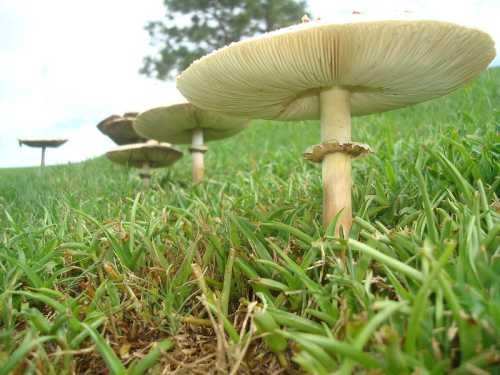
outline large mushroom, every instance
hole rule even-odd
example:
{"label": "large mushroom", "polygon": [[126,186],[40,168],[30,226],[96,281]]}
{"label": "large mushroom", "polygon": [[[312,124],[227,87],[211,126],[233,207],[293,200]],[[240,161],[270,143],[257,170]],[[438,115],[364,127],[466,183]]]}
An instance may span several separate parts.
{"label": "large mushroom", "polygon": [[195,184],[199,183],[203,180],[204,172],[204,153],[208,150],[203,141],[216,140],[232,136],[244,129],[249,124],[249,120],[240,118],[230,117],[216,113],[199,109],[189,103],[182,103],[164,107],[159,107],[148,110],[138,115],[134,123],[134,128],[138,134],[148,138],[179,144],[191,144],[189,149],[192,155],[192,177]]}
{"label": "large mushroom", "polygon": [[127,112],[122,116],[116,115],[112,115],[106,118],[97,124],[97,128],[104,134],[113,140],[117,145],[124,145],[138,143],[142,143],[146,141],[146,139],[138,135],[134,130],[132,125],[138,113],[136,112]]}
{"label": "large mushroom", "polygon": [[45,154],[46,148],[56,148],[62,145],[67,142],[67,139],[19,139],[18,141],[20,146],[25,145],[31,147],[41,148],[41,167],[43,168],[45,165]]}
{"label": "large mushroom", "polygon": [[478,30],[440,21],[368,21],[337,24],[320,21],[307,22],[232,44],[199,59],[177,77],[177,87],[187,99],[200,108],[244,117],[287,121],[320,119],[322,143],[309,149],[305,156],[316,161],[323,161],[323,225],[328,226],[334,217],[339,214],[335,233],[347,235],[352,223],[351,192],[351,157],[370,150],[364,145],[351,142],[351,116],[358,116],[400,108],[447,94],[485,69],[495,56],[494,42],[489,35]]}
{"label": "large mushroom", "polygon": [[140,176],[143,180],[145,187],[149,186],[151,174],[149,169],[164,167],[171,165],[181,158],[183,153],[180,150],[168,143],[161,143],[154,140],[150,140],[145,143],[132,144],[128,145],[124,145],[107,152],[106,155],[110,160],[116,163],[137,168],[141,168]]}

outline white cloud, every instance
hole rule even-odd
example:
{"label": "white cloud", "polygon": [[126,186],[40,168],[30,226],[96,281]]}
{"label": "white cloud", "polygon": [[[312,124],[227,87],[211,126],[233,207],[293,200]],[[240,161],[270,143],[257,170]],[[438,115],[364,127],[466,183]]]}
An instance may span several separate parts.
{"label": "white cloud", "polygon": [[[148,34],[142,29],[148,20],[162,19],[165,11],[162,0],[92,0],[80,1],[54,0],[0,0],[0,111],[2,118],[0,125],[0,167],[34,165],[39,163],[39,149],[18,148],[17,139],[41,137],[70,138],[68,143],[47,153],[48,164],[62,163],[81,160],[101,154],[113,146],[112,142],[98,132],[95,126],[101,119],[113,113],[142,110],[152,106],[183,100],[173,82],[161,82],[146,78],[138,74],[144,56],[151,52]],[[407,10],[415,12],[425,17],[451,20],[479,27],[490,33],[499,42],[500,28],[496,18],[500,12],[499,0],[467,1],[403,0],[351,0],[347,2],[320,0],[310,0],[310,7],[314,14],[326,18],[337,15],[349,15],[354,10],[375,14],[391,14]]]}
{"label": "white cloud", "polygon": [[17,138],[69,138],[70,142],[57,149],[47,151],[48,164],[62,163],[80,160],[99,155],[114,145],[94,127],[101,119],[111,114],[142,110],[153,106],[178,101],[182,99],[173,82],[160,82],[140,76],[138,72],[144,56],[150,52],[148,36],[143,28],[147,21],[162,18],[164,10],[161,0],[139,2],[130,0],[88,0],[84,2],[57,0],[2,0],[0,7],[0,60],[0,110],[2,114],[0,145],[0,167],[34,165],[39,164],[39,150],[17,147]]}

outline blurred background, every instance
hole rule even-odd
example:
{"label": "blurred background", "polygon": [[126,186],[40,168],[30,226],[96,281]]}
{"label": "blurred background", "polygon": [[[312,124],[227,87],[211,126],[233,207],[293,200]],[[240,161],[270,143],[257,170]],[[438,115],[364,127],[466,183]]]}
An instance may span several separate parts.
{"label": "blurred background", "polygon": [[[79,161],[100,155],[112,147],[112,141],[100,134],[95,126],[102,119],[114,113],[144,110],[152,106],[168,104],[183,100],[175,87],[175,75],[194,59],[233,41],[298,22],[305,13],[311,18],[338,19],[349,18],[353,12],[380,17],[410,13],[423,18],[454,21],[479,28],[491,34],[498,46],[500,39],[500,2],[496,0],[459,1],[411,0],[358,0],[339,2],[320,0],[299,1],[291,0],[226,0],[222,1],[186,0],[88,0],[84,2],[57,0],[0,0],[0,168],[39,165],[40,150],[18,146],[17,138],[70,138],[67,144],[48,153],[47,165]],[[500,65],[498,55],[491,65]]]}

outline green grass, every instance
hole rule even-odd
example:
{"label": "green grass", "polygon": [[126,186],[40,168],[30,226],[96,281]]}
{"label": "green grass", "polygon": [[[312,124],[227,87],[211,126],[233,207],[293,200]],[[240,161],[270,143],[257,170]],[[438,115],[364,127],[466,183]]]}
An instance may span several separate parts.
{"label": "green grass", "polygon": [[257,120],[248,130],[231,139],[212,143],[206,157],[206,183],[192,188],[190,181],[190,157],[186,157],[170,169],[156,172],[151,190],[143,191],[135,170],[128,171],[100,158],[73,165],[49,167],[41,174],[37,168],[0,170],[0,374],[19,373],[37,374],[84,373],[156,373],[189,365],[201,371],[218,367],[226,371],[270,371],[284,367],[319,374],[376,372],[391,374],[462,374],[500,371],[500,138],[500,69],[493,69],[450,96],[402,110],[353,119],[353,140],[370,144],[376,154],[354,161],[353,199],[356,221],[349,240],[338,240],[321,228],[321,179],[319,166],[302,160],[301,154],[308,145],[319,143],[318,123],[271,123]]}

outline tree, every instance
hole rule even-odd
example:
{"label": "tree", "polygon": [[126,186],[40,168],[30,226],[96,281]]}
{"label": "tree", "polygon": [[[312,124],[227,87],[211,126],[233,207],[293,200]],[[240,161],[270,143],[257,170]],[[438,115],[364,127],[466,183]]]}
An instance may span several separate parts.
{"label": "tree", "polygon": [[159,48],[158,53],[154,55],[145,57],[140,73],[163,80],[170,79],[177,73],[188,67],[193,61],[214,50],[249,36],[270,31],[299,22],[302,16],[307,14],[306,4],[305,0],[163,0],[166,8],[166,16],[164,20],[149,22],[145,27],[151,39],[151,45]]}

